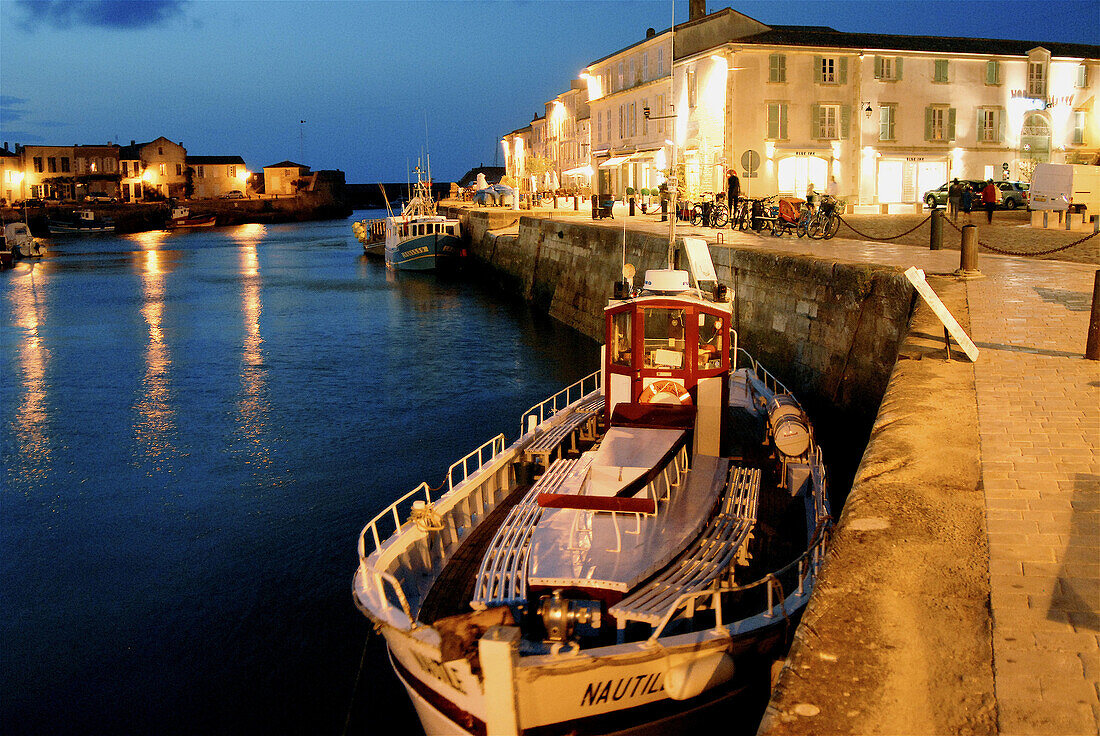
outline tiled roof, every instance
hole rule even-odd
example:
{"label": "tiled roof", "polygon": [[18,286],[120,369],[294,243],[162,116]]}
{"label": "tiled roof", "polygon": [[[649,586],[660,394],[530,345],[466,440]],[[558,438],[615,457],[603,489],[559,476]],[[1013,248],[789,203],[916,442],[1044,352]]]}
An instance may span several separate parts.
{"label": "tiled roof", "polygon": [[309,169],[309,167],[304,165],[300,164],[287,160],[274,164],[264,166],[263,168],[295,168]]}
{"label": "tiled roof", "polygon": [[239,156],[196,156],[188,155],[185,162],[189,165],[217,165],[222,164],[231,165],[235,164],[244,165],[243,157]]}

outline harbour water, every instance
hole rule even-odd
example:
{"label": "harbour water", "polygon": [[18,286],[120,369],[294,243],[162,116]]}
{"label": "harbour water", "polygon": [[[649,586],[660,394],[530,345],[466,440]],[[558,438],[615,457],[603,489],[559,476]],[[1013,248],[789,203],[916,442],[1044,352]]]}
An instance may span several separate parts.
{"label": "harbour water", "polygon": [[599,361],[596,344],[468,279],[387,273],[380,263],[365,260],[346,220],[328,222],[49,240],[47,257],[0,274],[0,607],[0,734],[253,734],[416,733],[416,718],[372,641],[357,684],[369,624],[353,606],[350,590],[358,531],[375,512],[422,480],[438,486],[449,464],[499,432],[514,440],[522,411],[594,369]]}

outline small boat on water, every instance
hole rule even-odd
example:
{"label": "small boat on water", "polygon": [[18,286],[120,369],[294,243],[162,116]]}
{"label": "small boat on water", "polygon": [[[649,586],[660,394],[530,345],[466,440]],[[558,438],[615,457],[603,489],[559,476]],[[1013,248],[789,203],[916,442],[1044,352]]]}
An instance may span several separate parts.
{"label": "small boat on water", "polygon": [[216,223],[216,214],[200,215],[192,215],[188,207],[176,207],[171,210],[170,216],[165,224],[166,229],[177,229],[207,227],[213,227]]}
{"label": "small boat on water", "polygon": [[92,210],[83,209],[74,211],[71,219],[46,218],[51,233],[95,233],[114,232],[116,227],[113,219],[106,217],[100,217]]}
{"label": "small boat on water", "polygon": [[8,266],[13,258],[41,257],[45,254],[45,250],[39,240],[33,237],[27,224],[23,222],[12,222],[4,225],[3,230],[4,243],[1,249],[9,256],[8,261]]}
{"label": "small boat on water", "polygon": [[647,272],[640,292],[624,280],[604,312],[605,338],[600,369],[521,415],[519,437],[507,447],[502,433],[451,466],[438,497],[425,482],[371,519],[360,534],[352,594],[356,605],[385,637],[392,664],[429,734],[608,734],[661,725],[662,729],[730,707],[737,694],[767,681],[772,663],[783,658],[816,580],[831,528],[823,461],[809,419],[793,395],[738,344],[725,287],[699,288],[700,279],[715,280],[705,241],[683,238],[695,275],[671,268]]}
{"label": "small boat on water", "polygon": [[412,192],[412,196],[399,215],[385,218],[385,260],[387,267],[397,270],[412,270],[419,271],[446,270],[456,267],[464,253],[460,240],[461,232],[460,221],[456,218],[448,218],[438,214],[429,183],[423,180],[421,169],[416,167],[417,180]]}
{"label": "small boat on water", "polygon": [[386,218],[380,219],[367,219],[353,222],[352,226],[353,232],[357,238],[362,243],[365,255],[380,258],[385,258],[386,233],[388,224]]}

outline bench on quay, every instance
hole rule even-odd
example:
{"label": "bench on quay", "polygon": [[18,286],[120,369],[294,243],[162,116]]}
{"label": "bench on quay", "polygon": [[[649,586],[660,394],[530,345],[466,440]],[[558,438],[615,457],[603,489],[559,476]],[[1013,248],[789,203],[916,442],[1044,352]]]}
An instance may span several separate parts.
{"label": "bench on quay", "polygon": [[485,553],[476,577],[471,607],[481,609],[504,605],[516,605],[526,601],[526,576],[531,535],[543,511],[536,501],[540,493],[555,493],[580,486],[592,460],[591,455],[587,454],[579,459],[560,459],[554,462],[532,487],[520,502],[514,506],[498,530]]}
{"label": "bench on quay", "polygon": [[730,472],[717,514],[710,521],[697,541],[690,547],[660,575],[637,591],[609,609],[609,613],[615,617],[620,634],[624,631],[627,621],[638,621],[657,627],[682,594],[703,591],[727,571],[741,548],[746,545],[755,524],[761,477],[759,468],[734,467]]}
{"label": "bench on quay", "polygon": [[595,439],[595,425],[599,412],[602,411],[603,399],[600,398],[576,409],[561,421],[538,436],[525,450],[527,457],[532,460],[541,461],[543,467],[548,467],[552,456],[561,454],[562,448],[568,443],[570,451],[577,451],[576,439],[579,433],[581,439]]}

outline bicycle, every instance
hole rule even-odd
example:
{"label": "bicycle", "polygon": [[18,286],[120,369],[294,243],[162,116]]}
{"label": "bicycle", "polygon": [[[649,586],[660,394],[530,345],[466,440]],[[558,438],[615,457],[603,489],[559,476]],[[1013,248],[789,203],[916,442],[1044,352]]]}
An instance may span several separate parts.
{"label": "bicycle", "polygon": [[840,222],[838,200],[826,194],[822,195],[820,204],[810,219],[807,225],[807,234],[814,239],[830,239],[835,236],[839,229]]}
{"label": "bicycle", "polygon": [[752,200],[746,197],[739,197],[734,207],[734,213],[730,220],[730,226],[734,229],[738,229],[743,231],[751,228],[752,220]]}

